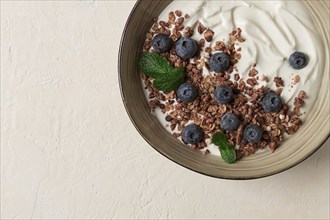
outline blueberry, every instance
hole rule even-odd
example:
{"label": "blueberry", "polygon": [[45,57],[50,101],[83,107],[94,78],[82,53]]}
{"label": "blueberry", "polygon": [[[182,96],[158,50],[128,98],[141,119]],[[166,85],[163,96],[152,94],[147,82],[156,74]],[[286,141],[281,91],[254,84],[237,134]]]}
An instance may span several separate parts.
{"label": "blueberry", "polygon": [[183,59],[189,59],[195,55],[197,51],[197,42],[191,38],[181,37],[176,43],[176,51],[177,55],[181,57]]}
{"label": "blueberry", "polygon": [[200,142],[203,138],[203,133],[200,127],[194,124],[190,124],[186,126],[185,126],[182,131],[182,137],[183,141],[184,141],[189,144],[196,144]]}
{"label": "blueberry", "polygon": [[197,93],[197,89],[193,84],[187,83],[185,83],[180,85],[177,91],[177,95],[180,100],[186,103],[192,102],[196,97],[198,92]]}
{"label": "blueberry", "polygon": [[301,69],[305,67],[306,65],[307,67],[307,58],[305,54],[301,52],[295,52],[292,54],[291,55],[289,59],[289,65],[294,69]]}
{"label": "blueberry", "polygon": [[226,113],[222,118],[220,124],[222,129],[223,129],[227,131],[231,131],[235,130],[239,127],[240,123],[240,122],[238,118],[235,114],[231,113]]}
{"label": "blueberry", "polygon": [[244,139],[249,142],[252,143],[256,143],[260,141],[262,137],[262,130],[258,125],[254,124],[251,124],[247,126],[244,131]]}
{"label": "blueberry", "polygon": [[214,94],[215,96],[215,100],[220,104],[228,104],[233,98],[233,92],[231,88],[227,86],[221,86],[216,89]]}
{"label": "blueberry", "polygon": [[171,48],[172,44],[172,40],[168,35],[162,34],[158,34],[153,38],[152,45],[153,49],[157,52],[163,53],[169,51]]}
{"label": "blueberry", "polygon": [[222,72],[227,71],[230,65],[230,59],[228,55],[224,53],[216,53],[211,56],[209,64],[211,69],[216,72]]}
{"label": "blueberry", "polygon": [[282,101],[280,97],[277,94],[273,93],[269,93],[265,95],[262,101],[262,106],[265,111],[272,113],[278,112],[281,109],[282,105]]}

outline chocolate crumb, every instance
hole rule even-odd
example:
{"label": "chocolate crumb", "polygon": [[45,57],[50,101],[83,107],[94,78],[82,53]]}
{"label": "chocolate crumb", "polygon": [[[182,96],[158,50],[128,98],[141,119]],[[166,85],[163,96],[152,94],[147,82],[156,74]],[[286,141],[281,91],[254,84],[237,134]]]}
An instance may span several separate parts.
{"label": "chocolate crumb", "polygon": [[199,22],[198,27],[198,31],[201,35],[207,28],[206,27],[202,25],[203,24]]}
{"label": "chocolate crumb", "polygon": [[299,83],[300,81],[300,76],[299,75],[295,75],[293,78],[293,85],[295,85]]}
{"label": "chocolate crumb", "polygon": [[174,24],[175,20],[175,16],[174,12],[170,12],[168,16],[168,23],[170,24]]}
{"label": "chocolate crumb", "polygon": [[301,108],[304,104],[304,103],[303,99],[296,97],[294,100],[294,106],[298,108]]}
{"label": "chocolate crumb", "polygon": [[239,74],[235,74],[234,76],[234,80],[237,81],[241,78],[240,77]]}
{"label": "chocolate crumb", "polygon": [[261,80],[267,82],[268,82],[268,80],[267,76],[263,75]]}
{"label": "chocolate crumb", "polygon": [[149,105],[151,109],[154,109],[159,106],[160,102],[158,99],[154,99],[150,101],[149,100]]}
{"label": "chocolate crumb", "polygon": [[277,88],[278,87],[283,87],[284,85],[284,83],[281,77],[274,77],[274,82]]}
{"label": "chocolate crumb", "polygon": [[186,37],[191,37],[193,34],[193,29],[190,28],[192,27],[186,26],[183,31],[183,35]]}
{"label": "chocolate crumb", "polygon": [[306,97],[306,93],[305,92],[301,90],[298,95],[298,98],[301,99],[305,99]]}
{"label": "chocolate crumb", "polygon": [[258,73],[258,71],[254,68],[250,70],[248,75],[251,77],[255,77]]}
{"label": "chocolate crumb", "polygon": [[212,40],[212,39],[214,35],[214,31],[210,30],[212,29],[207,29],[204,33],[204,37],[207,42],[213,41]]}
{"label": "chocolate crumb", "polygon": [[273,152],[274,152],[277,146],[277,145],[276,141],[271,141],[270,145],[269,143],[269,147],[272,153]]}
{"label": "chocolate crumb", "polygon": [[258,84],[256,79],[252,78],[250,78],[247,80],[247,84],[251,85],[252,87]]}
{"label": "chocolate crumb", "polygon": [[181,17],[182,13],[180,10],[176,10],[175,12],[176,16]]}
{"label": "chocolate crumb", "polygon": [[222,41],[217,41],[215,46],[214,49],[216,51],[223,51],[226,47],[224,42]]}

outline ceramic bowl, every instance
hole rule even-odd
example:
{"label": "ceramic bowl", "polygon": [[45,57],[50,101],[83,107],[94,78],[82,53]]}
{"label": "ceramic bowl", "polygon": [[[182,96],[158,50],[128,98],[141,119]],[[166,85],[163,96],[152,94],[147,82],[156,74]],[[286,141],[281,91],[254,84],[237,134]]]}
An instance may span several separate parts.
{"label": "ceramic bowl", "polygon": [[140,0],[136,4],[131,13],[124,29],[120,46],[119,57],[119,80],[123,102],[130,118],[135,127],[147,142],[157,151],[169,159],[191,170],[210,176],[228,179],[250,179],[263,177],[275,174],[288,169],[298,164],[309,156],[319,148],[329,135],[329,114],[330,110],[329,97],[329,4],[324,1],[304,1],[305,6],[310,12],[320,33],[326,48],[326,61],[325,72],[320,74],[320,80],[322,80],[322,85],[315,105],[298,132],[287,139],[281,145],[273,154],[268,151],[255,154],[238,161],[234,164],[227,164],[219,157],[211,155],[206,156],[202,153],[191,149],[172,136],[158,121],[151,113],[146,99],[144,93],[137,65],[138,59],[142,51],[145,35],[152,25],[152,18],[157,17],[168,4],[172,2],[171,0]]}

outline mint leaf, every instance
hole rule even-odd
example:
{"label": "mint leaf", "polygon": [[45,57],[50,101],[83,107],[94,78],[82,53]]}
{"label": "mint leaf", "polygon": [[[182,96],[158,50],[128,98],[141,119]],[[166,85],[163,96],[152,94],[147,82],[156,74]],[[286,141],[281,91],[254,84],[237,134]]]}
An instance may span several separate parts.
{"label": "mint leaf", "polygon": [[228,145],[225,147],[219,147],[221,156],[224,161],[229,164],[231,164],[235,162],[236,160],[236,153],[235,149],[232,146]]}
{"label": "mint leaf", "polygon": [[164,92],[167,93],[178,88],[180,84],[184,83],[184,68],[175,68],[163,57],[157,54],[153,53],[143,53],[139,60],[138,65],[140,69],[144,72],[144,74],[155,79],[153,82],[155,88]]}
{"label": "mint leaf", "polygon": [[233,146],[231,146],[228,142],[228,137],[224,134],[220,132],[216,132],[212,137],[212,143],[218,146],[220,151],[221,156],[224,161],[229,164],[234,163],[236,160],[236,152]]}
{"label": "mint leaf", "polygon": [[172,66],[166,59],[159,55],[154,53],[143,53],[138,62],[138,67],[142,70],[144,74],[150,77],[155,78],[166,74],[174,69]]}
{"label": "mint leaf", "polygon": [[215,133],[212,137],[212,143],[218,146],[224,145],[228,144],[228,137],[224,134],[220,132]]}
{"label": "mint leaf", "polygon": [[156,78],[153,83],[155,87],[156,88],[166,93],[177,89],[183,82],[184,84],[184,79],[183,68],[178,68],[174,69],[167,74],[161,77]]}

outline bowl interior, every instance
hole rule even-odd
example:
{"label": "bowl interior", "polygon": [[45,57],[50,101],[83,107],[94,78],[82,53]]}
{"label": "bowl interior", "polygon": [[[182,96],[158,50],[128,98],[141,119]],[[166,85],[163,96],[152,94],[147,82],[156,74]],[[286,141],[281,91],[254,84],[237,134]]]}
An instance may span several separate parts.
{"label": "bowl interior", "polygon": [[[197,151],[191,149],[173,137],[158,121],[151,113],[143,90],[139,73],[137,66],[137,60],[141,53],[145,39],[145,34],[150,28],[152,24],[152,18],[157,17],[168,4],[173,1],[169,0],[149,1],[142,0],[137,2],[127,22],[123,35],[120,47],[119,60],[119,80],[124,104],[129,115],[134,125],[147,142],[160,153],[175,162],[185,167],[203,174],[216,177],[231,179],[249,179],[267,176],[283,171],[299,163],[316,151],[329,135],[329,92],[328,88],[329,82],[329,62],[326,63],[325,72],[319,74],[323,84],[320,89],[320,93],[313,109],[305,120],[304,124],[297,133],[286,140],[273,154],[268,151],[252,155],[241,160],[234,164],[228,165],[219,157],[213,156],[207,156]],[[321,1],[303,1],[314,19],[317,27],[323,39],[325,48],[329,48],[329,9],[326,3]],[[326,52],[326,60],[329,60],[329,49]]]}

